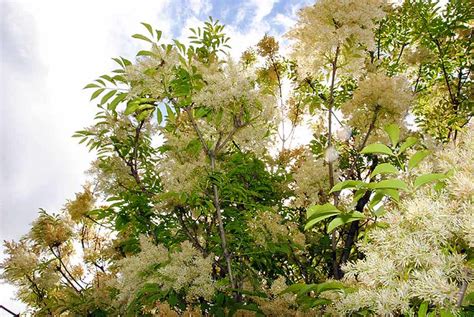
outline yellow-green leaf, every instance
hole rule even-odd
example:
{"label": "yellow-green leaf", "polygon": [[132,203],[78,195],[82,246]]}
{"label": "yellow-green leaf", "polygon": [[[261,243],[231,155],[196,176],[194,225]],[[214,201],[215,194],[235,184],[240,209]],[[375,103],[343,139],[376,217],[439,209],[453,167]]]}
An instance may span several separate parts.
{"label": "yellow-green leaf", "polygon": [[91,83],[87,85],[82,89],[96,88],[99,88],[100,86],[96,84],[92,83]]}
{"label": "yellow-green leaf", "polygon": [[115,110],[118,104],[124,100],[126,98],[127,94],[125,93],[119,93],[112,101],[108,106],[107,108],[110,110]]}
{"label": "yellow-green leaf", "polygon": [[155,30],[156,34],[157,43],[158,42],[159,42],[161,38],[162,34],[162,31],[158,30]]}
{"label": "yellow-green leaf", "polygon": [[103,88],[101,88],[97,90],[92,94],[90,99],[91,101],[96,98],[106,89]]}
{"label": "yellow-green leaf", "polygon": [[425,174],[418,176],[415,180],[414,184],[415,188],[417,188],[426,184],[433,181],[440,180],[446,178],[446,176],[445,174],[433,173],[431,174]]}
{"label": "yellow-green leaf", "polygon": [[373,172],[371,173],[371,177],[372,177],[379,174],[398,174],[399,172],[397,168],[391,164],[389,163],[384,163],[377,165]]}
{"label": "yellow-green leaf", "polygon": [[364,214],[361,213],[357,211],[353,211],[353,212],[346,214],[339,215],[330,222],[327,229],[327,233],[331,232],[336,228],[345,224],[365,218]]}
{"label": "yellow-green leaf", "polygon": [[341,211],[333,205],[329,203],[327,203],[323,205],[316,205],[310,206],[307,210],[307,219],[309,219],[322,213],[328,212],[331,211],[337,211],[339,214]]}
{"label": "yellow-green leaf", "polygon": [[385,145],[380,143],[375,143],[367,146],[360,152],[363,154],[380,154],[393,155],[393,154],[392,150]]}
{"label": "yellow-green leaf", "polygon": [[154,42],[145,36],[140,34],[135,34],[131,36],[133,37],[131,38],[135,38],[138,39],[152,43]]}
{"label": "yellow-green leaf", "polygon": [[342,182],[341,182],[334,185],[330,192],[331,193],[345,189],[350,188],[357,188],[361,186],[364,182],[357,180],[347,180]]}
{"label": "yellow-green leaf", "polygon": [[101,105],[107,102],[116,92],[116,90],[112,90],[110,91],[102,97],[101,101],[100,102]]}
{"label": "yellow-green leaf", "polygon": [[388,135],[390,139],[393,146],[396,146],[399,140],[400,134],[400,130],[397,124],[391,124],[391,125],[385,126],[384,129]]}
{"label": "yellow-green leaf", "polygon": [[400,148],[399,152],[402,153],[407,149],[411,147],[417,143],[418,141],[419,140],[415,137],[408,137],[405,141],[400,147]]}
{"label": "yellow-green leaf", "polygon": [[161,124],[163,121],[163,115],[160,108],[158,106],[157,108],[157,120],[158,124]]}
{"label": "yellow-green leaf", "polygon": [[401,180],[397,179],[391,179],[387,180],[383,180],[379,182],[371,183],[368,186],[369,188],[374,189],[384,189],[388,188],[391,189],[395,189],[408,190],[408,187],[406,183]]}
{"label": "yellow-green leaf", "polygon": [[425,157],[429,155],[430,152],[426,150],[422,150],[424,151],[419,151],[412,155],[413,156],[409,159],[408,166],[409,169],[412,169],[419,165],[419,164]]}
{"label": "yellow-green leaf", "polygon": [[141,50],[135,55],[138,56],[154,56],[157,55],[152,52],[147,50]]}
{"label": "yellow-green leaf", "polygon": [[145,26],[145,27],[148,31],[150,34],[151,35],[153,36],[153,30],[150,24],[143,22],[140,23],[144,26]]}

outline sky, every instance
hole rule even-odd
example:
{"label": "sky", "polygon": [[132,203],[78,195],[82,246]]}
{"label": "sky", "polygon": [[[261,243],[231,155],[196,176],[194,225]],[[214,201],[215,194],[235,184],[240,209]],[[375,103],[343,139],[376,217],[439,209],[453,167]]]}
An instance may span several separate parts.
{"label": "sky", "polygon": [[[17,239],[27,232],[39,209],[43,208],[50,212],[58,212],[67,199],[72,199],[87,179],[85,173],[94,156],[71,137],[74,132],[92,124],[96,108],[89,101],[89,93],[81,88],[98,76],[108,72],[115,67],[112,57],[121,56],[132,59],[137,51],[146,47],[143,42],[131,39],[131,34],[147,32],[139,22],[146,22],[163,31],[163,40],[168,41],[172,38],[184,39],[190,34],[189,27],[197,26],[209,16],[218,19],[226,25],[227,34],[231,37],[232,56],[238,57],[242,51],[255,44],[267,33],[276,36],[283,34],[295,21],[298,9],[313,2],[309,0],[246,0],[242,1],[222,0],[48,0],[0,0],[0,241]],[[14,290],[11,286],[0,283],[0,304],[18,313],[25,307],[14,299]],[[0,247],[0,260],[4,257]],[[0,310],[0,316],[7,316]]]}

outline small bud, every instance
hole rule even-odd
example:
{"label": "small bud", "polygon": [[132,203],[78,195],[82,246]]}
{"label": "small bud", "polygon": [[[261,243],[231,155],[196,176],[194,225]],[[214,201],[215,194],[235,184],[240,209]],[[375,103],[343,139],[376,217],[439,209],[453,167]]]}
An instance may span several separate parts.
{"label": "small bud", "polygon": [[337,130],[336,135],[339,140],[344,141],[348,141],[352,134],[352,132],[351,128],[347,127],[342,127],[341,129]]}
{"label": "small bud", "polygon": [[329,163],[331,163],[337,160],[339,155],[336,149],[332,146],[331,146],[327,148],[325,152],[325,160]]}

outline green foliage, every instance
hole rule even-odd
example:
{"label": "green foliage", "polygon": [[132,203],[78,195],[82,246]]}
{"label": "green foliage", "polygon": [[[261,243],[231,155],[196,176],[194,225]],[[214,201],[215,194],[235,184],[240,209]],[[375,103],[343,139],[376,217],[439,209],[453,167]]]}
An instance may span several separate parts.
{"label": "green foliage", "polygon": [[[36,315],[123,316],[189,315],[226,316],[247,314],[253,316],[345,315],[408,314],[422,316],[447,315],[472,309],[472,293],[466,295],[461,309],[451,300],[435,301],[426,288],[410,303],[407,312],[396,309],[379,312],[386,298],[371,299],[351,310],[344,310],[345,300],[358,292],[361,282],[345,283],[351,266],[364,261],[371,249],[361,246],[377,240],[373,233],[389,229],[389,220],[405,203],[423,195],[443,195],[458,182],[469,182],[464,178],[451,176],[471,171],[460,162],[453,167],[428,140],[455,141],[472,116],[471,42],[472,38],[472,11],[467,0],[449,1],[443,11],[435,1],[406,0],[399,6],[385,6],[385,17],[377,17],[372,31],[362,23],[367,12],[355,12],[348,26],[346,19],[322,19],[334,39],[343,25],[355,33],[343,42],[317,43],[322,52],[304,52],[316,65],[308,66],[301,57],[280,55],[278,40],[268,34],[237,63],[228,58],[229,39],[222,24],[211,18],[200,27],[192,28],[189,46],[177,40],[161,44],[162,32],[143,22],[146,33],[131,36],[149,46],[137,53],[134,62],[121,57],[113,59],[119,67],[85,86],[98,110],[93,125],[73,135],[98,155],[89,171],[90,183],[56,215],[42,210],[28,234],[18,242],[6,242],[7,258],[0,266],[4,271],[1,277],[19,288],[19,297]],[[376,86],[365,94],[378,97],[373,108],[367,107],[367,126],[352,123],[352,114],[338,111],[355,99],[363,80],[379,73],[388,81],[402,76],[413,93],[413,105],[403,105],[403,112],[411,113],[420,130],[406,130],[399,109],[381,109],[380,100],[395,93]],[[290,147],[292,135],[307,115],[314,124],[313,139],[306,146]],[[443,254],[458,254],[467,272],[473,272],[465,262],[473,258],[470,246],[453,238],[443,243]],[[456,187],[461,203],[469,206],[469,184]],[[368,43],[354,43],[361,33],[373,35],[374,48]],[[320,5],[339,6],[340,1],[319,0]],[[288,99],[283,95],[286,80],[292,85]],[[349,67],[355,60],[360,62],[358,74]],[[460,277],[454,280],[460,285],[469,279]],[[367,3],[354,2],[354,10]],[[335,120],[342,131],[333,131]],[[409,281],[414,278],[408,273],[402,279]]]}

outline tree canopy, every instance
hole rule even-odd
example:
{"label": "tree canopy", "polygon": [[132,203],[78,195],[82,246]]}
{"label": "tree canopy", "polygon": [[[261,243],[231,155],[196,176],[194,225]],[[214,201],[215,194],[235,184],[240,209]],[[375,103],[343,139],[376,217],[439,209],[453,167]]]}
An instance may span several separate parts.
{"label": "tree canopy", "polygon": [[[188,43],[161,41],[162,32],[143,22],[144,33],[131,36],[149,46],[136,54],[136,59],[114,58],[118,68],[86,85],[98,110],[92,125],[73,135],[98,155],[88,171],[89,182],[57,212],[41,210],[30,231],[18,241],[5,241],[6,257],[1,264],[3,280],[18,287],[17,297],[37,316],[471,316],[474,305],[473,267],[474,225],[474,152],[472,62],[473,8],[470,0],[452,0],[443,5],[431,0],[406,0],[395,5],[383,0],[321,0],[300,10],[297,23],[281,40],[267,34],[237,60],[231,58],[224,25],[212,18],[192,30]],[[295,145],[295,131],[303,127],[313,135],[309,144]],[[292,43],[287,57],[279,49],[281,41]]]}

